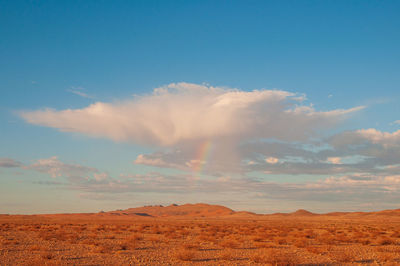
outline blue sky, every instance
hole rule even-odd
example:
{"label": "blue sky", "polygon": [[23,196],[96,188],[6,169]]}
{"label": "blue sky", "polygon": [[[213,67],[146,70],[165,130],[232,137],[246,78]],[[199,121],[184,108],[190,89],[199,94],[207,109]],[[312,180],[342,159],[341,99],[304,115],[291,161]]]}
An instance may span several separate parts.
{"label": "blue sky", "polygon": [[[399,152],[400,140],[396,133],[399,128],[400,66],[399,1],[60,1],[1,1],[0,6],[0,120],[0,185],[0,213],[73,212],[123,208],[145,204],[166,204],[176,202],[204,202],[224,204],[234,208],[263,212],[286,211],[303,208],[321,212],[335,210],[368,210],[397,207],[397,190],[387,191],[387,187],[396,187],[398,163],[394,159]],[[229,101],[229,115],[197,101],[215,101],[222,98]],[[109,111],[102,111],[97,120],[85,116],[89,105],[104,102]],[[305,154],[304,145],[331,147],[332,152]],[[213,149],[206,159],[195,158],[196,152],[209,142]],[[300,106],[313,108],[293,118],[281,115]],[[247,142],[266,141],[280,142],[273,147],[256,148]],[[246,108],[239,107],[231,97],[232,91],[239,92],[236,98],[246,99]],[[349,150],[344,146],[361,142],[366,146],[363,150]],[[280,99],[264,92],[271,91],[293,93]],[[64,115],[60,112],[67,110],[83,110],[84,115]],[[156,87],[168,91],[158,99],[153,92]],[[174,133],[158,126],[163,123],[174,126]],[[215,121],[230,122],[228,126],[220,129]],[[342,186],[350,185],[354,191],[343,192]],[[332,115],[325,113],[333,110],[349,110]],[[195,161],[203,171],[194,173]],[[176,130],[182,121],[186,132]],[[239,134],[240,125],[251,125]],[[297,138],[303,134],[312,134],[312,138]],[[306,95],[302,102],[291,98]],[[363,163],[355,163],[357,156],[364,158]],[[119,117],[124,117],[123,124],[115,124]],[[167,143],[164,138],[176,137],[173,142]],[[190,122],[197,118],[201,127]],[[318,117],[311,121],[305,120],[309,116]],[[93,175],[106,174],[97,180]],[[292,168],[295,174],[282,170]],[[124,189],[115,189],[116,182]],[[169,109],[174,115],[164,115]],[[286,108],[272,108],[281,104]],[[86,118],[80,125],[77,120]],[[112,133],[107,128],[117,128]]]}

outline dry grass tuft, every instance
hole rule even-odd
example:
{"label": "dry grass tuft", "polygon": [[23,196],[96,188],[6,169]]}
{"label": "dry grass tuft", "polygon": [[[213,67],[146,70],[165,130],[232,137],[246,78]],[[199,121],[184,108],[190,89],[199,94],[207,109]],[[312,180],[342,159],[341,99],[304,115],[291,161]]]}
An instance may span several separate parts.
{"label": "dry grass tuft", "polygon": [[186,243],[182,245],[183,248],[188,250],[192,250],[199,249],[200,247],[199,243],[197,242],[188,242],[190,243]]}
{"label": "dry grass tuft", "polygon": [[392,245],[396,243],[397,242],[389,238],[385,237],[378,239],[377,244],[380,245]]}
{"label": "dry grass tuft", "polygon": [[41,258],[45,260],[50,260],[54,258],[55,257],[54,254],[50,253],[52,252],[46,251],[41,253]]}
{"label": "dry grass tuft", "polygon": [[173,263],[178,266],[187,263],[215,261],[219,264],[237,264],[290,265],[301,264],[305,265],[316,264],[320,265],[335,264],[340,265],[354,263],[385,265],[398,264],[400,260],[400,225],[399,220],[388,221],[376,220],[349,220],[333,217],[328,219],[294,220],[269,219],[251,220],[209,220],[205,219],[181,220],[128,220],[128,217],[105,220],[92,220],[76,219],[66,220],[35,217],[17,217],[9,218],[0,216],[0,265],[57,265],[74,264],[78,265],[95,264],[115,264],[148,265]]}

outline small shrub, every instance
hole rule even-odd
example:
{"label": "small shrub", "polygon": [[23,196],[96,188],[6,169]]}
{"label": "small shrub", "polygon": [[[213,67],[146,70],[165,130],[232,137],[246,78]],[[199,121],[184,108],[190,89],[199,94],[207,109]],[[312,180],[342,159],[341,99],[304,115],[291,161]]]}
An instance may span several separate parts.
{"label": "small shrub", "polygon": [[379,239],[377,243],[380,245],[390,245],[395,244],[395,241],[389,238],[383,238]]}
{"label": "small shrub", "polygon": [[41,258],[46,260],[50,260],[54,258],[54,255],[50,252],[44,252],[41,254]]}

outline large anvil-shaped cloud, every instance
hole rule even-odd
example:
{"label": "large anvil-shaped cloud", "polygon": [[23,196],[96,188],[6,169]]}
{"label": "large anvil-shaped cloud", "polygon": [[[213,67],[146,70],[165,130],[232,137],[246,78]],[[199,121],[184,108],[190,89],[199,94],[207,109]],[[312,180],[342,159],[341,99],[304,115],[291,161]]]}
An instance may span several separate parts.
{"label": "large anvil-shaped cloud", "polygon": [[81,109],[54,110],[50,109],[19,112],[28,123],[56,128],[62,131],[77,132],[91,136],[108,138],[117,141],[125,141],[137,143],[164,146],[171,146],[178,143],[208,139],[218,139],[227,137],[233,139],[242,140],[264,138],[271,138],[289,141],[304,140],[317,130],[331,125],[343,118],[346,114],[362,109],[364,107],[357,107],[345,110],[335,110],[323,112],[317,111],[311,106],[301,105],[304,98],[293,93],[280,90],[261,90],[245,91],[185,83],[174,83],[154,90],[150,95],[138,96],[128,100],[110,103],[98,102]]}

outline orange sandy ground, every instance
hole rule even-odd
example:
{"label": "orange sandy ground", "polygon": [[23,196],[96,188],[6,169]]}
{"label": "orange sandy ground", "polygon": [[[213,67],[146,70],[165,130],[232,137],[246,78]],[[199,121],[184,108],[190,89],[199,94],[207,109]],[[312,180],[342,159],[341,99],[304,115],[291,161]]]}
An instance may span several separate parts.
{"label": "orange sandy ground", "polygon": [[376,219],[329,217],[272,217],[246,220],[242,219],[192,218],[188,220],[159,218],[121,218],[117,217],[107,218],[93,218],[83,215],[27,216],[0,215],[0,265],[183,265],[187,264],[210,265],[268,265],[327,264],[332,265],[357,264],[400,265],[400,218],[392,217]]}

